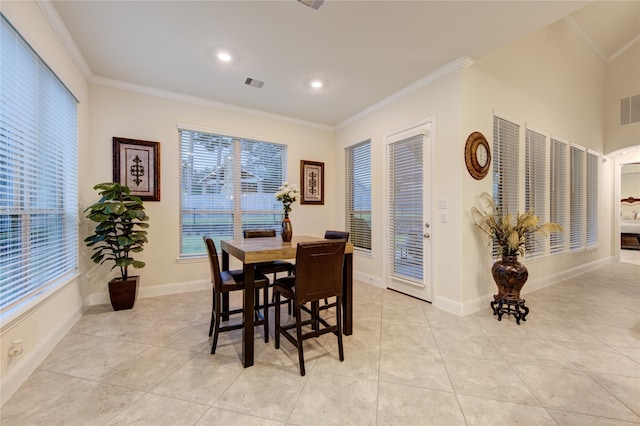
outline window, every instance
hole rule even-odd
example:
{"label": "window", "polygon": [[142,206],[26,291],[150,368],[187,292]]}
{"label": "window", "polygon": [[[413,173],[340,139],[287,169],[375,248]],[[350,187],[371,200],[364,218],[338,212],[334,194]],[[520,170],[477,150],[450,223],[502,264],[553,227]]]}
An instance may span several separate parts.
{"label": "window", "polygon": [[205,249],[202,239],[203,235],[208,234],[217,242],[225,239],[240,238],[244,229],[275,229],[279,232],[283,215],[282,204],[275,199],[274,195],[285,180],[286,149],[284,145],[213,134],[184,129],[180,129],[181,157],[181,184],[180,221],[181,231],[180,252],[181,256],[190,256],[203,254]]}
{"label": "window", "polygon": [[[538,218],[540,224],[547,222],[546,181],[546,136],[527,128],[525,139],[525,211],[533,211]],[[533,257],[543,255],[545,251],[546,237],[539,233],[535,233],[528,236],[527,240],[526,251],[527,256]]]}
{"label": "window", "polygon": [[77,272],[78,255],[77,144],[77,102],[63,84],[2,15],[1,24],[0,65],[0,308],[5,309],[56,282],[64,281]]}
{"label": "window", "polygon": [[[512,214],[516,218],[519,211],[519,181],[520,177],[519,166],[519,130],[520,126],[502,118],[494,116],[493,135],[493,155],[494,159],[493,168],[493,196],[497,210],[500,215]],[[499,250],[494,242],[493,253],[496,256]]]}
{"label": "window", "polygon": [[371,251],[371,144],[369,140],[346,148],[346,228],[350,233],[350,239],[356,249],[357,248]]}
{"label": "window", "polygon": [[585,219],[584,202],[585,195],[584,170],[584,162],[585,152],[583,148],[573,144],[570,149],[570,164],[571,168],[570,185],[570,249],[573,250],[579,249],[584,247],[584,223]]}
{"label": "window", "polygon": [[598,242],[598,237],[597,233],[598,229],[598,166],[600,161],[599,154],[592,151],[587,151],[587,175],[586,202],[587,200],[586,213],[587,221],[586,238],[587,246],[595,246]]}
{"label": "window", "polygon": [[567,209],[566,208],[567,157],[567,144],[556,139],[551,138],[551,143],[550,166],[550,222],[559,224],[565,231],[561,232],[555,232],[550,235],[550,250],[551,254],[563,252],[565,249],[566,216]]}

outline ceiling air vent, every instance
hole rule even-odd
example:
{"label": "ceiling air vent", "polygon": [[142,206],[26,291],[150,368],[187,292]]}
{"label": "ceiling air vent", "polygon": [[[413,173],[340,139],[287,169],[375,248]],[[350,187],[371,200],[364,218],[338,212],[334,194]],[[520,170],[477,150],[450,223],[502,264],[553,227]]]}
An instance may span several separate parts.
{"label": "ceiling air vent", "polygon": [[631,96],[631,97],[620,99],[620,125],[623,125],[640,122],[640,95]]}
{"label": "ceiling air vent", "polygon": [[250,86],[258,88],[262,88],[266,82],[250,78],[248,78],[245,80],[245,84]]}
{"label": "ceiling air vent", "polygon": [[324,0],[296,0],[299,2],[315,10],[317,10],[321,7],[324,2]]}

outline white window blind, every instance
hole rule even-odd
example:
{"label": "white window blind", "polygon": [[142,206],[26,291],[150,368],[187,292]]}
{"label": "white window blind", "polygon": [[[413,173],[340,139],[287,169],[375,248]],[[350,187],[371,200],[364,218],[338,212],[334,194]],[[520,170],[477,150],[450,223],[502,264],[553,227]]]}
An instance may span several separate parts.
{"label": "white window blind", "polygon": [[567,178],[567,144],[558,140],[551,138],[550,174],[550,222],[556,223],[563,227],[563,232],[555,232],[550,235],[550,250],[552,254],[565,251],[565,235],[567,231],[566,223],[567,203]]}
{"label": "white window blind", "polygon": [[[519,130],[520,126],[500,117],[494,116],[493,131],[493,195],[497,210],[500,215],[512,214],[516,218],[519,211],[519,184],[520,180],[519,161]],[[493,252],[494,256],[498,254],[498,249],[494,242]]]}
{"label": "white window blind", "polygon": [[282,203],[275,199],[274,195],[285,180],[286,149],[284,145],[238,138],[185,129],[179,129],[181,148],[181,196],[180,219],[181,233],[180,252],[181,256],[201,255],[205,250],[201,236],[208,234],[218,243],[223,239],[241,238],[243,229],[275,229],[279,234],[283,215]]}
{"label": "white window blind", "polygon": [[599,154],[591,151],[587,152],[587,179],[586,198],[587,202],[586,213],[586,238],[587,246],[595,246],[598,242],[598,169],[600,161]]}
{"label": "white window blind", "polygon": [[414,282],[423,285],[423,223],[423,196],[424,192],[423,147],[424,135],[418,134],[388,145],[388,161],[389,177],[388,181],[389,207],[389,230],[388,247],[390,271],[391,276]]}
{"label": "white window blind", "polygon": [[1,21],[0,66],[0,308],[5,309],[53,283],[77,272],[78,255],[77,146],[77,102],[73,96],[3,16]]}
{"label": "white window blind", "polygon": [[[546,180],[546,136],[530,129],[526,129],[525,138],[525,211],[533,211],[538,218],[540,224],[547,222],[547,210],[546,193],[547,189]],[[538,232],[528,236],[526,247],[525,246],[527,256],[533,257],[543,255],[545,251],[545,246],[546,238]]]}
{"label": "white window blind", "polygon": [[583,148],[573,144],[570,148],[570,164],[571,168],[570,187],[570,249],[573,250],[579,249],[584,247],[585,225],[585,171],[585,152]]}
{"label": "white window blind", "polygon": [[350,233],[350,240],[356,248],[371,251],[371,143],[368,139],[367,141],[345,148],[346,158],[345,164],[346,166],[346,228]]}

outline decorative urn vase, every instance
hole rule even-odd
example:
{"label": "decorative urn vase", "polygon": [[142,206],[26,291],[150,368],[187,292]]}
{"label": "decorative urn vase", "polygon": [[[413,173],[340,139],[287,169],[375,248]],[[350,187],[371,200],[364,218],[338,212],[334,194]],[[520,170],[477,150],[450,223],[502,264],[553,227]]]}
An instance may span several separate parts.
{"label": "decorative urn vase", "polygon": [[281,235],[283,242],[291,242],[292,238],[292,227],[291,222],[288,216],[288,214],[285,214],[285,216],[282,222],[282,226]]}
{"label": "decorative urn vase", "polygon": [[503,255],[502,260],[496,261],[492,268],[492,274],[498,288],[498,294],[495,299],[501,299],[511,301],[516,301],[521,299],[520,292],[528,278],[528,269],[517,260],[517,255]]}

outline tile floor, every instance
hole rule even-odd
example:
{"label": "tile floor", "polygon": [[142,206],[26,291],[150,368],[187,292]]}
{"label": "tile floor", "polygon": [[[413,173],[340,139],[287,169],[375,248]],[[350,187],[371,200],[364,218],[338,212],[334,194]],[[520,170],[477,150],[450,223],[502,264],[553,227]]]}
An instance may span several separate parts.
{"label": "tile floor", "polygon": [[261,330],[256,329],[256,365],[245,370],[240,363],[240,331],[222,334],[217,355],[209,355],[208,326],[211,296],[208,291],[139,300],[132,311],[113,312],[107,305],[91,308],[1,410],[0,424],[5,425],[347,425],[557,425],[624,425],[640,423],[640,265],[624,263],[609,265],[525,296],[531,311],[526,322],[519,326],[509,316],[498,322],[489,309],[460,318],[398,293],[355,283],[355,333],[345,338],[345,362],[338,362],[335,339],[331,334],[306,343],[307,376],[299,376],[295,349],[285,340],[279,350],[263,342]]}

